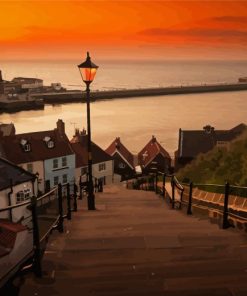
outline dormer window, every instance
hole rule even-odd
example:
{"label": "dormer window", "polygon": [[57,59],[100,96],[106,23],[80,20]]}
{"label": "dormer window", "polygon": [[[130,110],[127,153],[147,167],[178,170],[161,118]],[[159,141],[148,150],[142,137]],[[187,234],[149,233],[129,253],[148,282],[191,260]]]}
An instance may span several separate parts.
{"label": "dormer window", "polygon": [[54,143],[51,139],[47,144],[48,148],[53,148],[54,147]]}
{"label": "dormer window", "polygon": [[54,146],[54,141],[48,136],[46,136],[43,140],[48,148],[53,148]]}
{"label": "dormer window", "polygon": [[26,139],[22,139],[20,143],[22,147],[25,152],[29,152],[31,150],[31,146]]}
{"label": "dormer window", "polygon": [[29,143],[24,145],[24,150],[25,152],[29,152],[31,149],[31,145]]}

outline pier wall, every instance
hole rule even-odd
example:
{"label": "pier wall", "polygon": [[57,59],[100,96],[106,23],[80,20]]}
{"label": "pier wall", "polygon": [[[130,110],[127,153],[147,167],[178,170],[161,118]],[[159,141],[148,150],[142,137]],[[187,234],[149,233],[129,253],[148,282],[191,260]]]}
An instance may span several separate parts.
{"label": "pier wall", "polygon": [[[238,83],[234,84],[226,84],[208,85],[186,86],[171,87],[157,88],[137,89],[133,89],[104,91],[91,91],[91,100],[104,100],[120,98],[129,98],[134,97],[153,96],[170,95],[187,94],[200,93],[217,92],[240,91],[247,90],[247,83]],[[49,93],[43,93],[32,95],[38,97],[42,97],[46,103],[83,102],[85,102],[86,98],[86,93],[81,91],[65,91],[67,92]]]}

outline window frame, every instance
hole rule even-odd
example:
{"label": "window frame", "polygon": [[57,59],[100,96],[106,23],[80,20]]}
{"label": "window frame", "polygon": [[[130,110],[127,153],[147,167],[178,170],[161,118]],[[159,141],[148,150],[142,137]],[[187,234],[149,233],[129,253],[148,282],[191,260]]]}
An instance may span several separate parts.
{"label": "window frame", "polygon": [[67,165],[68,161],[67,163],[67,157],[65,156],[63,157],[62,158],[62,167],[67,167],[68,163]]}
{"label": "window frame", "polygon": [[23,148],[25,152],[27,152],[31,151],[31,147],[30,143],[27,143],[23,145]]}
{"label": "window frame", "polygon": [[105,171],[106,170],[106,166],[105,162],[103,163],[99,163],[98,170],[101,171]]}
{"label": "window frame", "polygon": [[50,140],[47,142],[47,147],[50,149],[54,148],[54,141]]}
{"label": "window frame", "polygon": [[[59,176],[54,176],[53,178],[53,182],[54,186],[57,186],[59,183]],[[56,181],[55,182],[55,180],[56,180]]]}
{"label": "window frame", "polygon": [[[64,184],[68,183],[68,175],[67,174],[63,174],[62,177],[62,184]],[[65,179],[65,177],[66,177],[66,178]]]}
{"label": "window frame", "polygon": [[31,173],[33,173],[33,163],[27,163],[27,171]]}
{"label": "window frame", "polygon": [[[57,169],[58,167],[58,165],[59,163],[57,158],[53,159],[53,169]],[[56,162],[56,167],[55,165]]]}

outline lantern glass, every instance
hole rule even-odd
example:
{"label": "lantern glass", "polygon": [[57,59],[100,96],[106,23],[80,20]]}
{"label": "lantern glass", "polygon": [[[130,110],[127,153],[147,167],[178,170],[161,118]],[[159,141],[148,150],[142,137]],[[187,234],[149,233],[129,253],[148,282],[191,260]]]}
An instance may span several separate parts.
{"label": "lantern glass", "polygon": [[97,68],[79,68],[81,75],[83,81],[86,82],[91,83],[93,81],[96,74]]}

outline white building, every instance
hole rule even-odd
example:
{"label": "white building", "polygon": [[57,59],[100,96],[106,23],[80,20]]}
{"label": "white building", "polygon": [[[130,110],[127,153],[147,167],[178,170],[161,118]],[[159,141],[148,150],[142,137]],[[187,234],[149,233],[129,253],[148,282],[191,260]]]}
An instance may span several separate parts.
{"label": "white building", "polygon": [[39,180],[39,190],[42,192],[51,188],[59,183],[74,182],[75,176],[75,155],[72,149],[69,141],[65,133],[65,126],[63,121],[59,119],[57,122],[57,126],[55,129],[46,131],[36,132],[6,136],[0,135],[1,152],[3,157],[4,157],[28,171],[36,175]]}
{"label": "white building", "polygon": [[11,81],[20,85],[22,89],[33,89],[43,87],[43,81],[42,79],[34,78],[17,77],[15,78]]}
{"label": "white building", "polygon": [[[0,208],[4,208],[10,206],[30,200],[31,197],[37,193],[37,183],[35,175],[28,172],[3,158],[0,158]],[[27,218],[31,216],[31,212],[24,206],[13,209],[10,211],[0,212],[0,219],[7,219],[13,222],[17,222],[23,218]]]}

